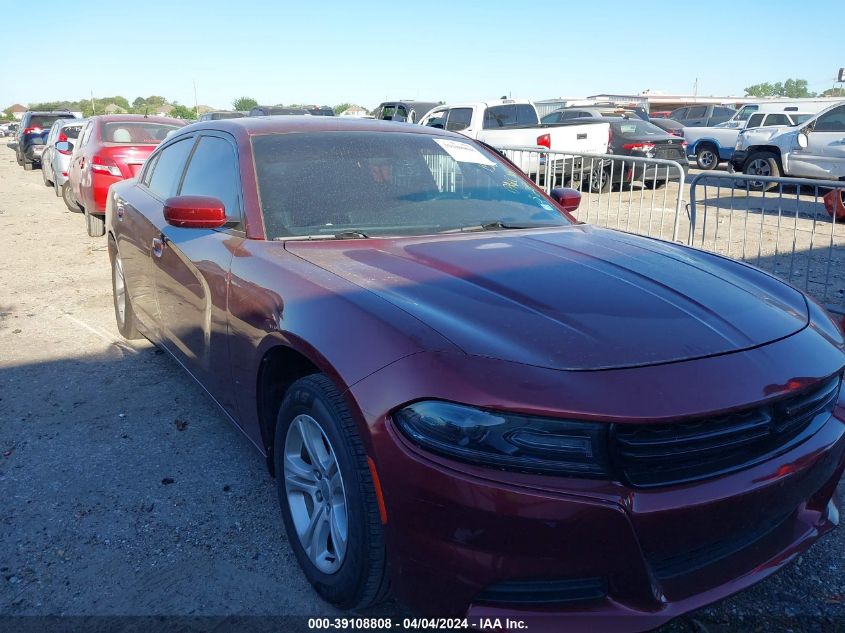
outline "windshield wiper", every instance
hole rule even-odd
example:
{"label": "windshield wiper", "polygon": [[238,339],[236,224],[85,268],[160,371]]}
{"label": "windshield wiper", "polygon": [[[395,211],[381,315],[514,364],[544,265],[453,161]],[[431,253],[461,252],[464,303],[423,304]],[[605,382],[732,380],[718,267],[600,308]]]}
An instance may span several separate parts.
{"label": "windshield wiper", "polygon": [[441,231],[441,233],[474,232],[480,231],[503,230],[510,230],[527,229],[553,227],[558,225],[546,223],[529,223],[517,224],[502,222],[501,220],[497,220],[477,225],[467,226]]}
{"label": "windshield wiper", "polygon": [[281,236],[274,238],[274,241],[304,241],[319,240],[342,239],[368,239],[370,236],[360,231],[354,230],[349,230],[331,234],[315,234],[307,235],[285,236]]}

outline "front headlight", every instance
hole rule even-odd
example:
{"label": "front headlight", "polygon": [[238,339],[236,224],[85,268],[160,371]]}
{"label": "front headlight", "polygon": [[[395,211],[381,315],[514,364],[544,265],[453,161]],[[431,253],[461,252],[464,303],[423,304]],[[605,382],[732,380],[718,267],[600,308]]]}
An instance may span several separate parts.
{"label": "front headlight", "polygon": [[609,425],[595,423],[530,416],[484,410],[442,401],[421,401],[398,410],[393,417],[400,430],[417,445],[436,453],[470,463],[512,470],[587,477],[608,477],[607,436]]}
{"label": "front headlight", "polygon": [[737,151],[741,149],[744,141],[742,134],[738,134],[737,140],[735,144],[735,150]]}

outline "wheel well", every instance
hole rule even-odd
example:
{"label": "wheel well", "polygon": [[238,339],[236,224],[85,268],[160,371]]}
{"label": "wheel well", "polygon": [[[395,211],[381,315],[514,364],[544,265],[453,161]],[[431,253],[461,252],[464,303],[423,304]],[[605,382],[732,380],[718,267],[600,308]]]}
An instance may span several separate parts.
{"label": "wheel well", "polygon": [[755,153],[763,152],[774,153],[782,172],[782,162],[780,150],[777,146],[768,146],[765,145],[761,146],[755,146],[749,147],[747,151],[746,166]]}
{"label": "wheel well", "polygon": [[257,393],[258,414],[263,446],[266,452],[268,469],[274,475],[273,449],[277,415],[288,388],[297,380],[320,371],[307,357],[292,348],[284,346],[277,346],[268,351],[262,359],[258,378]]}

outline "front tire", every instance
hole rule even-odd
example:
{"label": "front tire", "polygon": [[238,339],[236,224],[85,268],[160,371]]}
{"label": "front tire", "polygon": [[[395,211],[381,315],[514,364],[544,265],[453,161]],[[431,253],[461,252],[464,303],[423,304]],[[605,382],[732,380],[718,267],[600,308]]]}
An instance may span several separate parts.
{"label": "front tire", "polygon": [[[770,177],[780,177],[781,173],[779,161],[777,155],[771,152],[756,152],[749,156],[743,167],[743,174]],[[748,181],[748,187],[755,191],[767,191],[777,186],[777,184],[763,181]]]}
{"label": "front tire", "polygon": [[105,233],[105,227],[104,216],[90,214],[86,207],[84,212],[86,223],[87,234],[92,237],[102,237]]}
{"label": "front tire", "polygon": [[696,151],[696,162],[699,169],[706,170],[715,170],[719,163],[719,156],[717,148],[711,144],[707,143],[703,143]]}
{"label": "front tire", "polygon": [[109,251],[112,267],[113,302],[117,327],[120,334],[127,340],[137,340],[143,338],[137,328],[134,311],[127,288],[122,262],[113,239],[109,239]]}
{"label": "front tire", "polygon": [[42,177],[44,185],[48,187],[53,187],[53,182],[47,179],[46,172],[43,162],[42,161],[41,169]]}
{"label": "front tire", "polygon": [[274,460],[280,506],[290,545],[307,579],[322,598],[340,608],[347,609],[365,607],[384,600],[388,591],[384,529],[366,452],[351,415],[339,391],[325,375],[314,374],[296,381],[288,390],[278,413],[274,446]]}

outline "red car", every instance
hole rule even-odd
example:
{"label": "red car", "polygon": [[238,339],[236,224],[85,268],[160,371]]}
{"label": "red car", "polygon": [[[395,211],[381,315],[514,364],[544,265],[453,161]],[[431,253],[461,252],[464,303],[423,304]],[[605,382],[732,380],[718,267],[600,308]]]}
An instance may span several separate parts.
{"label": "red car", "polygon": [[88,118],[76,142],[56,144],[59,151],[73,149],[68,175],[70,190],[76,204],[85,214],[87,231],[90,236],[101,236],[105,233],[104,218],[107,192],[111,185],[121,180],[134,177],[152,151],[171,132],[185,125],[185,121],[164,117],[148,117],[141,115],[104,115]]}
{"label": "red car", "polygon": [[392,593],[426,614],[471,619],[499,617],[523,620],[531,631],[647,629],[745,588],[782,568],[840,521],[835,489],[845,467],[845,408],[840,393],[845,347],[839,328],[819,305],[789,285],[748,265],[683,246],[576,223],[566,210],[578,206],[578,192],[558,189],[548,198],[511,164],[487,147],[452,132],[385,122],[322,117],[274,117],[211,121],[187,126],[158,146],[136,179],[113,185],[105,209],[117,324],[126,338],[147,337],[178,359],[266,458],[275,481],[289,542],[304,573],[321,597],[344,609],[371,605]]}

